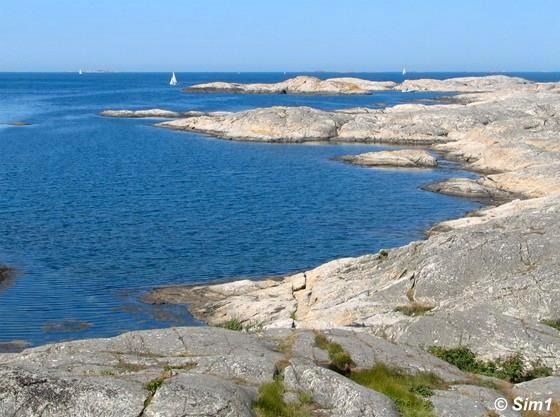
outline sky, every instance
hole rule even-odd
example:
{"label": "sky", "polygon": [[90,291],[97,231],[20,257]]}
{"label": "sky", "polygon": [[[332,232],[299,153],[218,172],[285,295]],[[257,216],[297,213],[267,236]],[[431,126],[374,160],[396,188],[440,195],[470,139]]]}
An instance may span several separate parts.
{"label": "sky", "polygon": [[410,71],[560,71],[560,1],[556,0],[415,0],[258,0],[0,0],[0,71],[73,71],[81,68],[128,71],[398,71],[404,66]]}

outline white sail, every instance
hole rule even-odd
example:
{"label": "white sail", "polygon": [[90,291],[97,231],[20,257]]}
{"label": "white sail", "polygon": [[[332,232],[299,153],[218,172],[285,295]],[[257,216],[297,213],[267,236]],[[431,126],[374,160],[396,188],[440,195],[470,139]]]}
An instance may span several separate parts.
{"label": "white sail", "polygon": [[406,75],[406,69],[404,66],[402,70],[402,75]]}
{"label": "white sail", "polygon": [[178,84],[178,82],[175,74],[173,71],[171,79],[169,83],[172,86],[174,86]]}
{"label": "white sail", "polygon": [[84,72],[80,69],[78,73],[80,74],[78,75],[82,75],[83,73]]}

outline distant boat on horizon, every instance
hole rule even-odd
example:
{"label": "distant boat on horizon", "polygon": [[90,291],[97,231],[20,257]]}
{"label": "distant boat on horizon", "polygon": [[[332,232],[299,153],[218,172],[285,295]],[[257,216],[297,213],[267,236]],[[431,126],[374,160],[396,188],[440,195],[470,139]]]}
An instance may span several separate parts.
{"label": "distant boat on horizon", "polygon": [[176,86],[178,83],[175,73],[173,71],[171,79],[169,83],[170,86]]}
{"label": "distant boat on horizon", "polygon": [[402,72],[403,77],[405,75],[406,75],[407,72],[405,67],[403,67]]}
{"label": "distant boat on horizon", "polygon": [[83,73],[82,69],[81,68],[78,72],[79,75],[82,75]]}

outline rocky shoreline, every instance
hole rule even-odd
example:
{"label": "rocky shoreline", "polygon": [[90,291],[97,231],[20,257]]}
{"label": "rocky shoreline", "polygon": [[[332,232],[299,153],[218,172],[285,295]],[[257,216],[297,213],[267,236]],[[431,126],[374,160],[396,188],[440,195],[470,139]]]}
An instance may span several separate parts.
{"label": "rocky shoreline", "polygon": [[427,151],[414,149],[401,149],[403,150],[389,151],[368,152],[363,154],[343,156],[338,159],[356,165],[374,167],[393,167],[416,168],[435,168],[437,165],[437,159]]}
{"label": "rocky shoreline", "polygon": [[299,410],[310,410],[309,414],[293,414],[298,416],[399,417],[399,410],[388,396],[366,388],[342,373],[335,365],[341,365],[329,351],[335,347],[351,358],[353,373],[371,369],[398,369],[406,375],[429,378],[438,384],[429,396],[434,415],[466,417],[496,415],[507,417],[521,415],[508,411],[492,414],[494,401],[505,395],[536,395],[540,398],[559,394],[560,378],[550,377],[522,383],[508,383],[466,373],[421,349],[393,343],[367,333],[335,329],[323,331],[279,329],[245,333],[216,328],[172,328],[128,333],[112,338],[70,342],[29,349],[19,354],[0,355],[0,413],[4,416],[58,416],[173,417],[185,416],[252,417],[259,414],[256,405],[263,395],[263,387],[271,388],[282,384],[278,407],[284,402]]}
{"label": "rocky shoreline", "polygon": [[390,81],[372,81],[349,77],[332,78],[324,80],[309,76],[298,76],[278,83],[266,84],[249,84],[218,82],[194,85],[185,89],[186,92],[205,93],[261,94],[290,94],[343,95],[358,95],[369,94],[379,91],[393,90],[406,92],[421,91],[446,92],[480,92],[508,88],[529,83],[528,81],[520,78],[497,75],[485,77],[469,77],[453,78],[445,80],[424,79],[416,80],[406,80],[400,84]]}
{"label": "rocky shoreline", "polygon": [[[98,416],[255,416],[266,403],[265,394],[276,388],[277,402],[314,416],[398,416],[403,406],[394,393],[357,377],[383,371],[384,378],[431,378],[414,397],[436,417],[521,416],[517,411],[495,409],[496,398],[524,397],[560,401],[560,128],[560,84],[538,84],[506,77],[483,77],[467,83],[464,79],[411,81],[410,88],[463,92],[454,104],[408,104],[380,110],[361,109],[327,112],[304,107],[276,107],[233,113],[193,115],[158,124],[159,127],[200,132],[228,139],[279,142],[331,141],[424,145],[484,175],[477,180],[459,179],[435,186],[437,191],[473,196],[503,197],[505,203],[480,210],[464,218],[442,222],[430,229],[427,239],[362,257],[335,260],[308,271],[280,278],[257,281],[244,280],[212,285],[157,288],[146,295],[145,302],[186,304],[195,317],[217,327],[169,329],[127,333],[114,338],[61,343],[0,356],[0,415]],[[395,155],[375,155],[366,158],[389,158],[395,166]],[[558,416],[560,406],[557,402],[548,416]]]}
{"label": "rocky shoreline", "polygon": [[[428,186],[429,190],[451,195],[504,202],[502,206],[482,210],[469,217],[434,226],[427,240],[370,256],[332,261],[315,269],[281,279],[256,282],[245,281],[215,285],[154,290],[148,299],[154,302],[186,303],[197,317],[212,324],[218,324],[234,318],[242,323],[258,322],[266,328],[283,327],[309,328],[358,327],[401,343],[423,345],[435,340],[445,346],[465,344],[484,357],[497,357],[513,349],[522,349],[530,360],[541,360],[556,371],[560,370],[557,331],[539,322],[560,318],[558,275],[560,262],[551,254],[560,244],[550,231],[559,226],[558,207],[560,191],[560,147],[557,139],[560,132],[560,85],[514,81],[490,86],[493,79],[481,78],[477,83],[488,87],[487,92],[468,95],[467,104],[433,105],[408,104],[381,110],[356,109],[339,112],[324,112],[306,108],[277,108],[259,109],[216,117],[205,116],[162,123],[162,127],[199,131],[228,138],[273,141],[341,140],[400,144],[415,140],[428,141],[433,149],[475,171],[488,173],[477,180],[459,178]],[[365,157],[383,164],[413,166],[414,162],[396,158],[403,150],[396,153],[371,153]],[[398,313],[396,308],[418,304],[431,306],[429,313],[415,318]],[[345,157],[353,161],[365,163],[362,155]],[[496,330],[495,341],[489,336],[491,327]],[[529,200],[508,202],[519,197]]]}

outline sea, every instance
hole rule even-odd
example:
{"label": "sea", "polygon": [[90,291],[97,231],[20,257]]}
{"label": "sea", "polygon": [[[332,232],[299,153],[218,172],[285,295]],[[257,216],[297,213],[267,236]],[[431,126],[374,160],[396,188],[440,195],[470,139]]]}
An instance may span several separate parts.
{"label": "sea", "polygon": [[[422,185],[456,176],[475,176],[445,161],[436,169],[375,169],[352,166],[338,161],[336,157],[391,147],[353,144],[275,144],[238,142],[153,127],[157,120],[103,118],[99,114],[102,110],[160,108],[181,111],[236,111],[276,105],[307,106],[328,110],[356,107],[382,108],[408,102],[431,104],[443,94],[423,93],[379,92],[365,96],[246,95],[187,93],[182,90],[192,84],[216,81],[249,82],[277,82],[300,74],[288,73],[177,73],[178,87],[169,87],[169,73],[0,73],[0,263],[16,269],[15,279],[0,289],[0,342],[20,340],[33,346],[65,340],[113,336],[125,331],[183,325],[203,325],[190,316],[185,306],[149,306],[140,299],[151,288],[172,285],[218,282],[241,278],[257,279],[305,270],[337,258],[358,256],[406,244],[424,237],[426,230],[436,222],[461,216],[481,206],[479,202],[422,191]],[[374,80],[403,81],[402,73],[336,73],[307,73],[322,78],[350,76]],[[538,81],[559,81],[560,73],[523,73],[515,75]],[[474,74],[456,73],[407,73],[406,78],[444,78]],[[15,122],[26,122],[26,126],[11,126]]]}

